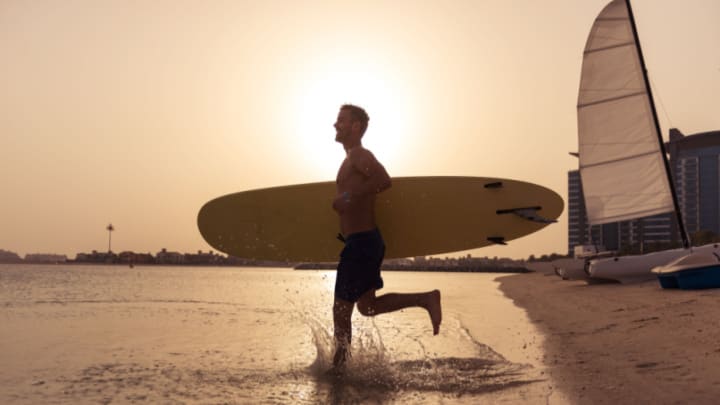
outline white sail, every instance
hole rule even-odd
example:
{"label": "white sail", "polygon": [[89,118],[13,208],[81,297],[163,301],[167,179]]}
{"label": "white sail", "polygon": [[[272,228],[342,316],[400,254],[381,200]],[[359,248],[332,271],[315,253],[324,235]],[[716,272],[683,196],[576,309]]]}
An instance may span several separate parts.
{"label": "white sail", "polygon": [[620,221],[674,211],[673,200],[648,92],[627,5],[624,0],[614,0],[604,8],[595,21],[585,47],[577,109],[578,115],[579,165],[588,218],[591,225]]}

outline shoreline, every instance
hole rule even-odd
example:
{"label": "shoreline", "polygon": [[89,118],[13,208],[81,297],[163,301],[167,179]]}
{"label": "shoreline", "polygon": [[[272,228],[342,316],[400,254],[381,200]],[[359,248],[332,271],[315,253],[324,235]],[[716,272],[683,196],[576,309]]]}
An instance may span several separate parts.
{"label": "shoreline", "polygon": [[572,403],[653,403],[664,404],[687,403],[716,403],[720,393],[720,346],[717,335],[720,324],[720,289],[696,290],[662,290],[656,281],[633,284],[603,284],[589,285],[582,281],[565,281],[554,275],[536,272],[498,277],[500,291],[526,312],[530,320],[544,336],[544,363],[549,374],[560,390]]}
{"label": "shoreline", "polygon": [[[141,268],[146,267],[193,267],[242,268],[250,268],[265,269],[270,268],[287,269],[301,271],[335,271],[338,263],[328,264],[282,265],[277,264],[257,265],[213,264],[199,264],[145,263],[109,263],[75,262],[67,261],[54,263],[48,262],[23,262],[11,263],[0,262],[0,265],[26,265],[61,266],[65,265],[74,266],[97,266]],[[430,267],[412,266],[394,266],[382,267],[382,272],[415,272],[438,273],[498,273],[502,274],[527,273],[532,271],[524,267],[484,267],[462,266],[434,266]]]}

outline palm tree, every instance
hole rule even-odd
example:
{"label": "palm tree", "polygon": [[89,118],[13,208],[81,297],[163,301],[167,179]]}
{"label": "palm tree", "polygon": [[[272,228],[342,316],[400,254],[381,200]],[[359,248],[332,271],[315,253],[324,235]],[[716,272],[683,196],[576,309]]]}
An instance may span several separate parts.
{"label": "palm tree", "polygon": [[111,246],[111,234],[113,230],[114,232],[114,228],[112,224],[109,224],[106,228],[106,229],[109,233],[109,238],[108,253],[112,253]]}

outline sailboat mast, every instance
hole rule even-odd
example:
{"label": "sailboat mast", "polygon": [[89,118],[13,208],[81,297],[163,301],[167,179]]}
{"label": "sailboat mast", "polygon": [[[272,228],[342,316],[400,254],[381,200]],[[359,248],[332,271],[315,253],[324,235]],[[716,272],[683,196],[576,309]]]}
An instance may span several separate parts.
{"label": "sailboat mast", "polygon": [[630,0],[625,0],[632,29],[635,42],[637,46],[638,55],[649,100],[656,132],[660,146],[664,164],[670,187],[679,229],[684,248],[690,248],[690,243],[679,206],[675,185],[672,177],[660,126],[649,80],[643,54],[638,35],[634,16],[630,2]]}

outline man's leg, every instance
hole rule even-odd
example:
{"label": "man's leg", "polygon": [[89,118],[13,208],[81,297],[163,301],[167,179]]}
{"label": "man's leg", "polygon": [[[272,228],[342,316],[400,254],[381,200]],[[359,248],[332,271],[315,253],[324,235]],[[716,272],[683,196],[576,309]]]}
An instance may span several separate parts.
{"label": "man's leg", "polygon": [[359,311],[366,316],[373,316],[398,310],[411,307],[420,307],[426,309],[430,316],[433,328],[433,333],[437,336],[442,319],[441,302],[440,290],[435,290],[423,293],[410,293],[406,294],[394,293],[390,293],[377,297],[375,295],[375,290],[373,289],[362,295],[357,303]]}
{"label": "man's leg", "polygon": [[343,365],[347,359],[349,353],[351,338],[351,318],[354,306],[354,303],[337,298],[335,298],[333,309],[334,333],[336,349],[333,361],[334,367],[338,367]]}

